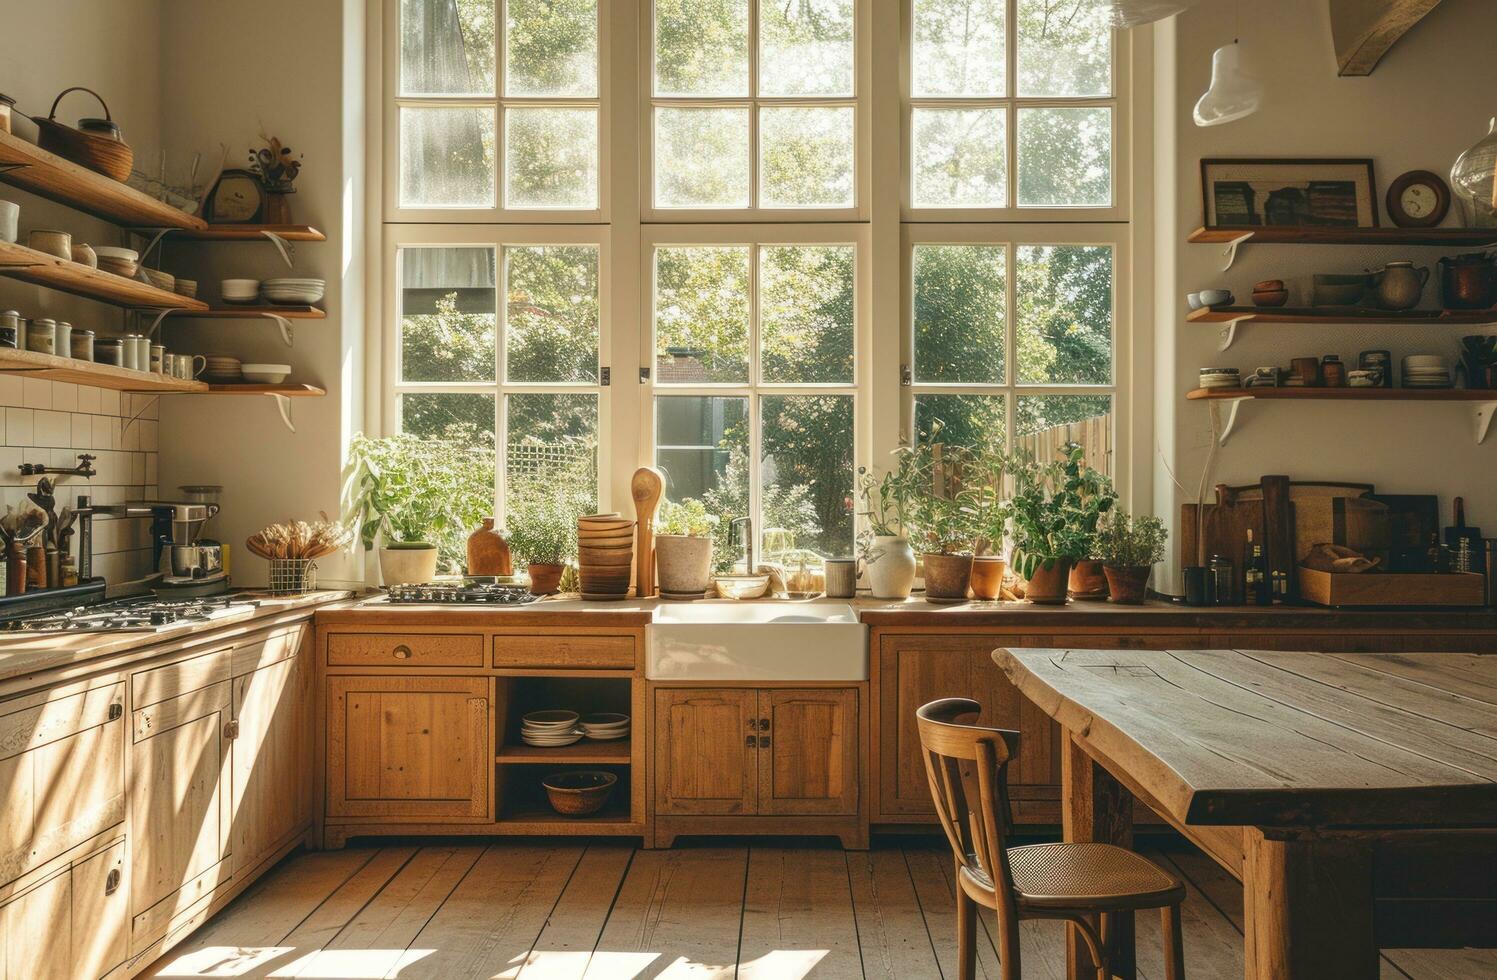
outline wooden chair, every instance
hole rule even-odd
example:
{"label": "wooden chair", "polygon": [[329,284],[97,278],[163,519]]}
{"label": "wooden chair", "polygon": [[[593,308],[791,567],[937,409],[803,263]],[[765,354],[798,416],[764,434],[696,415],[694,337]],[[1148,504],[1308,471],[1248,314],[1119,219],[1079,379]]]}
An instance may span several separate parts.
{"label": "wooden chair", "polygon": [[1179,880],[1144,857],[1123,848],[1101,843],[1062,843],[1007,847],[1012,824],[1007,786],[1007,763],[1018,751],[1019,733],[967,724],[981,712],[980,703],[961,697],[930,702],[917,710],[917,721],[927,773],[939,820],[954,851],[957,868],[957,922],[960,980],[974,979],[978,903],[995,911],[998,921],[1002,980],[1020,979],[1019,921],[1023,919],[1061,919],[1074,925],[1091,952],[1099,980],[1111,980],[1106,941],[1114,916],[1132,915],[1135,910],[1157,908],[1161,910],[1167,980],[1184,980],[1180,909],[1186,891]]}

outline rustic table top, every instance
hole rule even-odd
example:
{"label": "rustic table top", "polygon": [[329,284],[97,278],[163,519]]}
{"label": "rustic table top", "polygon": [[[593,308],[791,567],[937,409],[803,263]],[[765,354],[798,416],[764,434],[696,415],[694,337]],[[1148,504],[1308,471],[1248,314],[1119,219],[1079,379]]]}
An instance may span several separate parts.
{"label": "rustic table top", "polygon": [[1099,755],[1121,767],[1183,823],[1294,828],[1341,827],[1497,827],[1497,656],[1460,653],[1350,654],[1215,650],[1147,652],[1074,649],[997,649],[992,656],[1019,690]]}

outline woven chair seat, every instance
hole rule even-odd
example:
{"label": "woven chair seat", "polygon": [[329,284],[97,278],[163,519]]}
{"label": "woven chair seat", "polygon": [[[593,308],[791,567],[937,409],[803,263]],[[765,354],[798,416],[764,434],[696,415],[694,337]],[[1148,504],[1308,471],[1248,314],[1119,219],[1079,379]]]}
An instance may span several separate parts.
{"label": "woven chair seat", "polygon": [[1150,908],[1183,900],[1184,888],[1178,880],[1148,859],[1121,847],[1099,843],[1062,843],[1019,846],[1007,850],[1015,891],[1020,904],[1036,908]]}

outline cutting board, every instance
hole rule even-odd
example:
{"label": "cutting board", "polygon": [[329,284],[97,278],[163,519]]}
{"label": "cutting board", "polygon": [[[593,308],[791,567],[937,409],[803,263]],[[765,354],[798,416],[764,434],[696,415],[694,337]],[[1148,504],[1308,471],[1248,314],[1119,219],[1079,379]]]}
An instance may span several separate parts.
{"label": "cutting board", "polygon": [[1430,572],[1427,554],[1431,538],[1440,531],[1440,522],[1438,497],[1434,495],[1371,494],[1369,498],[1387,504],[1389,509],[1390,537],[1388,572]]}

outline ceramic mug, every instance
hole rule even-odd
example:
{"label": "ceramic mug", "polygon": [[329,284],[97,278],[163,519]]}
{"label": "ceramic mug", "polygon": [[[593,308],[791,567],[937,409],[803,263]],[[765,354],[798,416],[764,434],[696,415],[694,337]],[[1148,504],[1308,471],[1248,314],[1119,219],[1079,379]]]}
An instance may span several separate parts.
{"label": "ceramic mug", "polygon": [[18,235],[18,221],[20,209],[16,203],[0,199],[0,242],[16,243]]}
{"label": "ceramic mug", "polygon": [[191,380],[198,376],[206,367],[206,359],[201,355],[178,354],[174,355],[168,355],[173,363],[172,376],[182,380]]}
{"label": "ceramic mug", "polygon": [[71,248],[72,244],[72,237],[70,233],[56,230],[33,229],[28,236],[28,244],[30,248],[68,261],[72,260]]}
{"label": "ceramic mug", "polygon": [[856,591],[859,561],[853,558],[829,558],[824,560],[825,594],[831,598],[850,598],[855,597]]}

